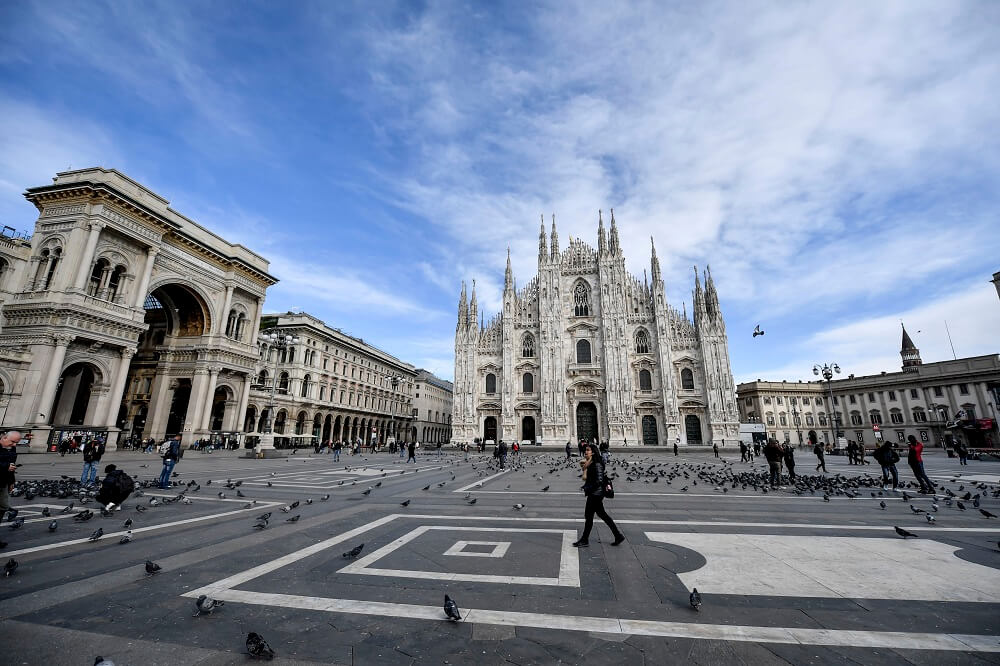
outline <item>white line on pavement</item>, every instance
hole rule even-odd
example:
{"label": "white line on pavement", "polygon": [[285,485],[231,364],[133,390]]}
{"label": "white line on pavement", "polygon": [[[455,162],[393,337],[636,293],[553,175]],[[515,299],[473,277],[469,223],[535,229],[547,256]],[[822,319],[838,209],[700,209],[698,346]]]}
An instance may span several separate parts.
{"label": "white line on pavement", "polygon": [[[1000,636],[934,633],[870,631],[793,628],[690,623],[562,615],[477,609],[465,609],[464,621],[471,623],[607,633],[612,634],[750,642],[857,647],[985,652],[1000,652]],[[441,607],[357,600],[335,599],[225,589],[209,592],[210,587],[184,594],[192,598],[204,593],[220,600],[258,605],[445,622]]]}
{"label": "white line on pavement", "polygon": [[467,490],[476,486],[481,486],[487,482],[500,476],[507,473],[510,470],[503,470],[503,471],[485,478],[476,481],[466,486],[456,489],[451,492],[462,492]]}

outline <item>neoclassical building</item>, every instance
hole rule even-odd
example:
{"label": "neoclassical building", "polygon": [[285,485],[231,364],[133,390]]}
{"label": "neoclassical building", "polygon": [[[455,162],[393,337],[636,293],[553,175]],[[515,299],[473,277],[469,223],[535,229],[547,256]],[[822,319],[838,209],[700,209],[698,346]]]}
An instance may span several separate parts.
{"label": "neoclassical building", "polygon": [[651,258],[651,283],[627,273],[613,211],[608,235],[599,213],[597,249],[571,237],[568,248],[561,251],[554,218],[549,236],[543,220],[539,234],[538,275],[521,288],[516,288],[508,253],[502,311],[483,323],[480,319],[474,283],[470,301],[463,283],[455,339],[453,438],[456,443],[472,442],[473,438],[540,441],[560,444],[568,440],[607,440],[614,444],[665,444],[679,438],[682,445],[737,442],[738,419],[726,331],[711,272],[704,273],[704,289],[696,268],[693,298],[694,320],[667,303],[660,266],[653,246]]}
{"label": "neoclassical building", "polygon": [[308,313],[288,312],[283,314],[266,314],[261,321],[262,332],[299,341],[294,344],[270,344],[266,335],[260,341],[257,374],[250,391],[250,400],[245,413],[243,432],[252,443],[266,433],[271,425],[278,446],[289,446],[299,439],[299,443],[308,445],[330,441],[386,443],[389,437],[402,441],[417,441],[419,435],[413,425],[413,397],[417,371],[415,367],[360,339],[328,325]]}
{"label": "neoclassical building", "polygon": [[413,403],[414,424],[419,442],[429,444],[448,443],[451,439],[451,428],[453,393],[453,384],[437,377],[426,369],[418,369]]}
{"label": "neoclassical building", "polygon": [[30,431],[30,448],[40,450],[69,432],[106,432],[112,449],[121,435],[161,438],[180,432],[186,444],[213,431],[237,431],[242,423],[257,359],[256,335],[266,289],[277,281],[268,272],[268,261],[240,245],[230,243],[172,209],[167,200],[114,169],[92,168],[58,173],[51,184],[28,189],[24,195],[40,212],[31,238],[0,237],[0,409],[3,427]]}

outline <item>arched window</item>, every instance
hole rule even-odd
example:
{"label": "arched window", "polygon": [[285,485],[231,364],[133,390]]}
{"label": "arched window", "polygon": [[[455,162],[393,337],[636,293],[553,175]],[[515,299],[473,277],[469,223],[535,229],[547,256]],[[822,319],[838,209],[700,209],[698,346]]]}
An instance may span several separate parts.
{"label": "arched window", "polygon": [[682,389],[692,390],[695,388],[693,374],[692,370],[688,368],[684,368],[681,372],[681,381]]}
{"label": "arched window", "polygon": [[233,338],[241,342],[244,338],[245,327],[247,322],[247,318],[244,313],[240,313],[237,318]]}
{"label": "arched window", "polygon": [[258,377],[257,384],[263,387],[268,385],[269,379],[269,374],[267,370],[263,369],[260,373]]}
{"label": "arched window", "polygon": [[649,354],[649,336],[645,329],[639,329],[635,337],[635,345],[636,353],[641,354]]}
{"label": "arched window", "polygon": [[289,385],[289,375],[287,372],[283,372],[279,375],[278,386],[278,390],[287,394]]}
{"label": "arched window", "polygon": [[650,371],[646,369],[641,369],[639,372],[639,386],[640,390],[647,391],[652,390],[651,375]]}
{"label": "arched window", "polygon": [[530,373],[525,373],[522,377],[522,392],[527,393],[533,392],[533,375]]}
{"label": "arched window", "polygon": [[529,358],[534,356],[534,338],[531,333],[526,333],[522,339],[522,357]]}
{"label": "arched window", "polygon": [[288,349],[287,362],[290,363],[294,363],[295,361],[295,348],[293,347]]}
{"label": "arched window", "polygon": [[586,363],[591,363],[591,346],[588,340],[580,340],[577,342],[576,349],[577,363],[583,364]]}
{"label": "arched window", "polygon": [[114,269],[109,277],[107,291],[107,300],[114,302],[117,302],[122,284],[122,280],[127,270],[125,266],[119,265]]}
{"label": "arched window", "polygon": [[102,258],[95,262],[89,281],[88,288],[88,294],[95,297],[99,297],[99,292],[106,272],[110,271],[110,264],[108,260]]}
{"label": "arched window", "polygon": [[590,312],[590,306],[589,301],[590,291],[586,284],[582,281],[576,284],[574,291],[574,312],[575,316],[589,316]]}
{"label": "arched window", "polygon": [[487,394],[491,394],[496,393],[496,376],[491,373],[486,375],[485,387]]}
{"label": "arched window", "polygon": [[311,376],[307,374],[303,379],[301,391],[301,397],[305,398],[309,396],[309,391],[311,387]]}

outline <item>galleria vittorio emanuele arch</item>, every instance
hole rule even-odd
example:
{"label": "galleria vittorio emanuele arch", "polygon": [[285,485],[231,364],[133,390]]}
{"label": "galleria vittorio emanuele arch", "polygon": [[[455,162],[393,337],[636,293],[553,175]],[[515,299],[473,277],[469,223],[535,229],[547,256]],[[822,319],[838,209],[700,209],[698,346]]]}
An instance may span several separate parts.
{"label": "galleria vittorio emanuele arch", "polygon": [[107,432],[109,450],[123,437],[160,439],[180,432],[186,444],[208,433],[240,430],[258,357],[256,339],[266,288],[277,281],[268,272],[268,261],[242,246],[228,242],[171,208],[167,200],[115,170],[90,168],[58,173],[51,184],[29,188],[24,196],[38,208],[39,216],[30,239],[7,235],[0,238],[0,410],[3,428],[18,428],[31,433],[31,449],[43,450],[66,432]]}

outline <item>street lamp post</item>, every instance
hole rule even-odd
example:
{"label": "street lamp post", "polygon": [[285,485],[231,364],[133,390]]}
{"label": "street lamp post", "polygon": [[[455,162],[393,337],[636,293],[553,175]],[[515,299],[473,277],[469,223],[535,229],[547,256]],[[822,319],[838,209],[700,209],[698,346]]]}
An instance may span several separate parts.
{"label": "street lamp post", "polygon": [[395,412],[396,392],[402,379],[403,378],[398,375],[391,377],[391,384],[393,392],[390,405],[391,407],[391,428],[392,434],[396,447],[400,447],[400,443],[395,426]]}
{"label": "street lamp post", "polygon": [[274,435],[273,431],[275,391],[278,379],[278,355],[277,350],[290,349],[301,342],[297,336],[289,335],[283,335],[276,331],[272,330],[262,334],[259,339],[262,346],[267,345],[275,349],[273,369],[267,416],[264,422],[264,431],[258,441],[256,453],[261,454],[266,450],[274,448]]}
{"label": "street lamp post", "polygon": [[802,434],[800,425],[801,425],[800,413],[798,412],[796,407],[793,406],[793,420],[796,427],[798,438],[798,442],[800,446],[803,442]]}
{"label": "street lamp post", "polygon": [[837,363],[828,364],[826,363],[821,366],[817,363],[813,368],[814,375],[821,376],[827,381],[829,401],[830,423],[832,443],[835,447],[839,434],[839,421],[834,405],[832,389],[832,379],[834,374],[838,374],[842,371]]}

